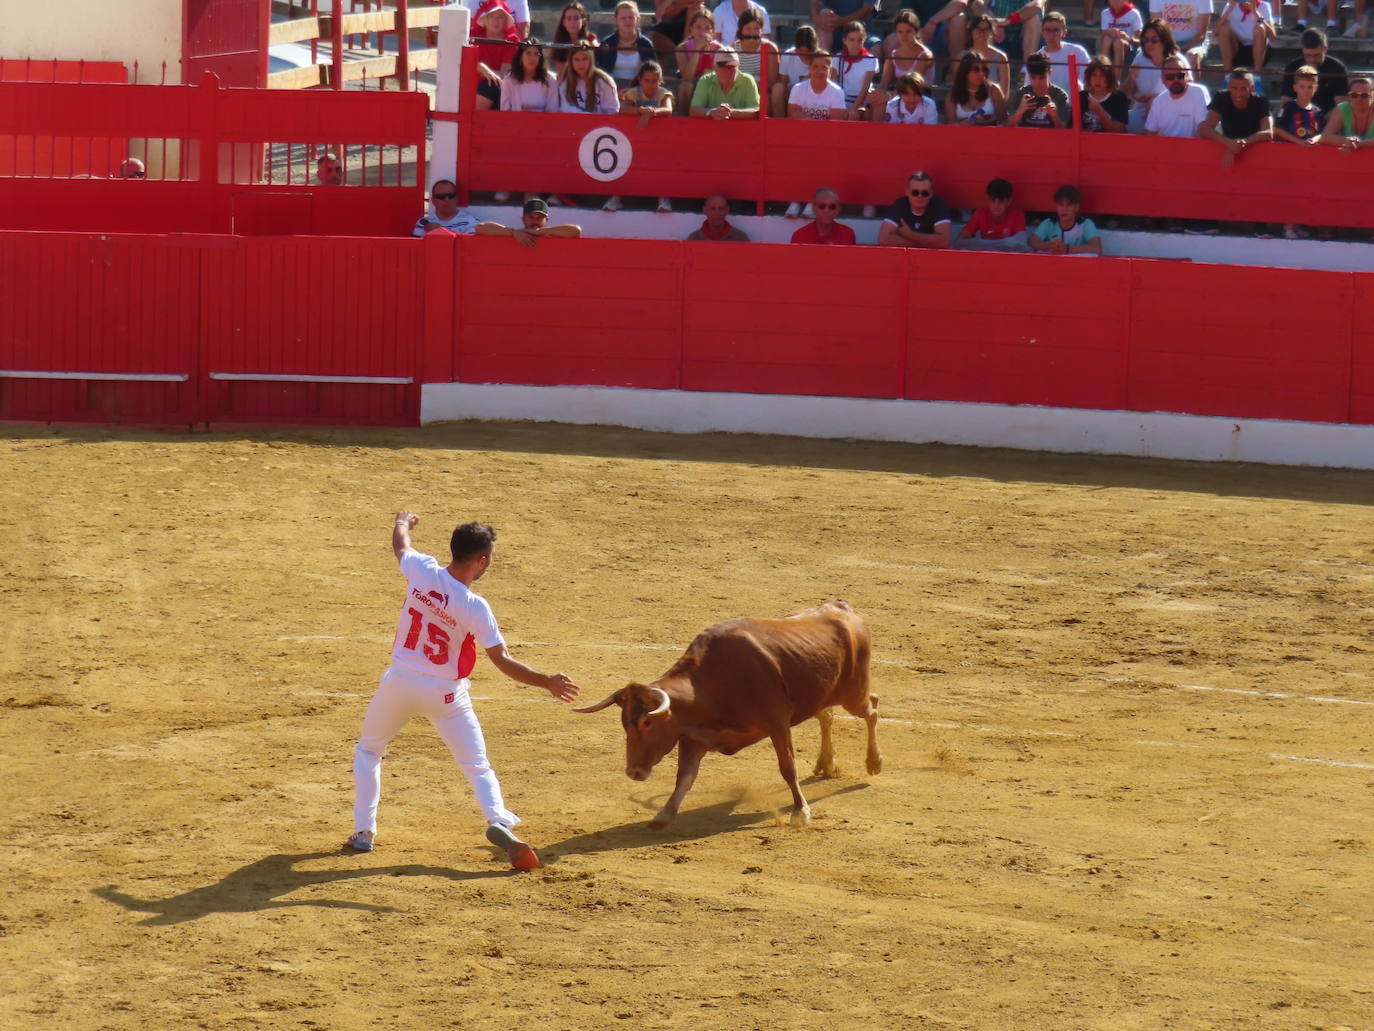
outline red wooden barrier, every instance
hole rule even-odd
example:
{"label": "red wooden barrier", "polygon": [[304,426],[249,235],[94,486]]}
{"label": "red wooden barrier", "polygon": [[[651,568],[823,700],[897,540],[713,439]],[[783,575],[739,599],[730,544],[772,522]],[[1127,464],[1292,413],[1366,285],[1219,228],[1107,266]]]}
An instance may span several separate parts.
{"label": "red wooden barrier", "polygon": [[[12,135],[0,133],[0,176],[47,176],[108,175],[113,173],[127,154],[126,141],[106,139],[75,139],[69,136],[30,137],[21,141]],[[0,82],[118,84],[127,84],[128,72],[124,65],[115,62],[0,60]]]}
{"label": "red wooden barrier", "polygon": [[1374,424],[1374,348],[1370,342],[1374,335],[1374,275],[1355,275],[1351,310],[1352,342],[1350,422],[1360,424]]}
{"label": "red wooden barrier", "polygon": [[183,0],[182,79],[187,82],[198,82],[205,72],[215,73],[226,86],[253,88],[265,87],[268,68],[268,34],[271,5],[261,0]]}

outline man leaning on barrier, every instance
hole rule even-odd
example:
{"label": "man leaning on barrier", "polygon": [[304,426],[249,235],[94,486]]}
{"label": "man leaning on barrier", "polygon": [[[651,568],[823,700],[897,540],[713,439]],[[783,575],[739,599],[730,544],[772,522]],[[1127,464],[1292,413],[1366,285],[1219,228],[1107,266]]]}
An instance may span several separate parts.
{"label": "man leaning on barrier", "polygon": [[548,237],[573,239],[581,237],[581,227],[573,224],[548,226],[549,210],[545,201],[538,198],[525,201],[522,212],[522,224],[519,228],[509,227],[497,222],[481,222],[476,225],[475,234],[485,236],[510,236],[523,246],[530,248],[536,247],[539,239]]}

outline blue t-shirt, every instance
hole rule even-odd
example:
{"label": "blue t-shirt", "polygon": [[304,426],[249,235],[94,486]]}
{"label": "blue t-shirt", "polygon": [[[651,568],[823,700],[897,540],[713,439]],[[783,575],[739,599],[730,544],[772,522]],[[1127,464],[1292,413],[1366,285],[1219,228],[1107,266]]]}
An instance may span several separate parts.
{"label": "blue t-shirt", "polygon": [[1098,232],[1091,219],[1083,218],[1078,219],[1073,227],[1066,231],[1061,228],[1058,217],[1045,219],[1036,229],[1034,234],[1045,242],[1061,238],[1066,246],[1074,246],[1083,244],[1098,238]]}

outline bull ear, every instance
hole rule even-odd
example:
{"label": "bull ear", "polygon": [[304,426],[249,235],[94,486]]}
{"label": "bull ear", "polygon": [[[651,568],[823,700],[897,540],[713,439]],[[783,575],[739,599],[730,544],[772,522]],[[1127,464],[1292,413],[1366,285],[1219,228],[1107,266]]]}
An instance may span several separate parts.
{"label": "bull ear", "polygon": [[623,707],[625,693],[624,689],[620,689],[598,702],[590,706],[574,708],[572,711],[580,713],[593,713],[609,707],[612,703]]}

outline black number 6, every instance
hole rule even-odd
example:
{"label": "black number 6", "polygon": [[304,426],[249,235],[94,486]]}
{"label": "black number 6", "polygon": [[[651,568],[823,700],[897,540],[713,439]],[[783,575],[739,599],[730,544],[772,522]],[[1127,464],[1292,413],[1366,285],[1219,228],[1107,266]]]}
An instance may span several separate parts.
{"label": "black number 6", "polygon": [[[617,140],[612,134],[602,134],[595,139],[593,151],[593,164],[599,174],[609,175],[615,171],[619,163],[618,154],[613,145]],[[602,155],[607,155],[609,159],[609,164],[603,167],[602,160]]]}

